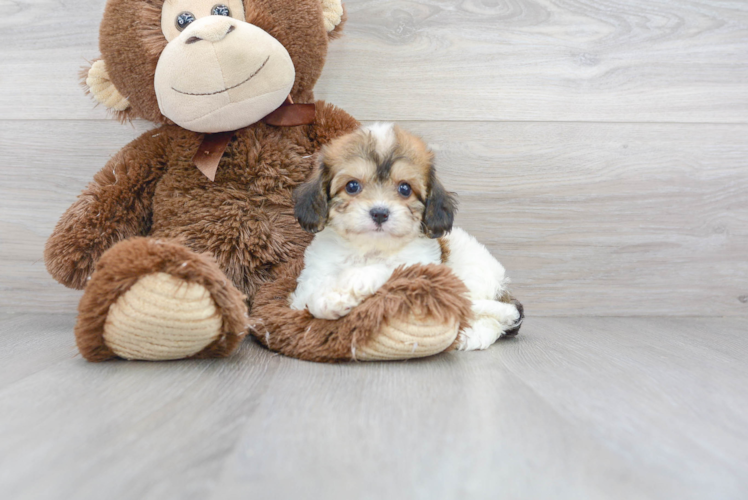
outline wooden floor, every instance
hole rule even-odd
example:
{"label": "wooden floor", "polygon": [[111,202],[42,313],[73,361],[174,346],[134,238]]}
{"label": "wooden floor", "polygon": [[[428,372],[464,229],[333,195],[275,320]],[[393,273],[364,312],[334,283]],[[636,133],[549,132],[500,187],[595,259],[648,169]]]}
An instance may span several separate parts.
{"label": "wooden floor", "polygon": [[603,499],[745,499],[748,495],[748,319],[529,318],[519,338],[500,342],[486,352],[450,353],[421,361],[330,365],[308,363],[274,355],[249,340],[231,360],[158,363],[115,362],[91,365],[77,356],[70,333],[73,315],[5,315],[0,321],[0,492],[3,499],[275,499],[502,499],[506,498]]}
{"label": "wooden floor", "polygon": [[315,95],[340,106],[362,121],[392,120],[424,136],[434,151],[441,177],[462,201],[457,223],[481,239],[504,264],[529,315],[520,337],[479,353],[451,353],[427,360],[385,364],[316,365],[276,356],[249,342],[231,360],[88,364],[77,355],[72,331],[79,294],[52,282],[42,263],[43,245],[58,218],[111,155],[153,124],[120,125],[84,95],[78,81],[79,68],[99,56],[97,37],[105,0],[0,0],[0,499],[414,499],[748,499],[748,21],[748,2],[737,0],[346,0],[349,16],[344,37],[333,43]]}

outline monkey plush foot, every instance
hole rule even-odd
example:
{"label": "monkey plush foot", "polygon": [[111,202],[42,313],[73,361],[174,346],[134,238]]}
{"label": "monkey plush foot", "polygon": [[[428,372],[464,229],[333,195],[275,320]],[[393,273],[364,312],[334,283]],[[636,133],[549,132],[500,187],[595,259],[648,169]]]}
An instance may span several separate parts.
{"label": "monkey plush foot", "polygon": [[117,357],[136,360],[167,360],[194,357],[221,357],[229,355],[235,350],[246,331],[247,311],[243,296],[226,278],[212,259],[195,253],[177,243],[146,238],[134,238],[117,244],[102,256],[87,286],[79,307],[79,315],[75,330],[78,347],[84,357],[90,361],[101,361]]}
{"label": "monkey plush foot", "polygon": [[103,333],[105,343],[117,356],[127,359],[156,360],[177,359],[191,356],[199,352],[218,338],[221,332],[221,319],[215,303],[205,287],[179,279],[165,273],[157,273],[142,277],[110,306]]}
{"label": "monkey plush foot", "polygon": [[433,320],[409,318],[405,321],[392,319],[385,325],[364,345],[354,352],[352,356],[355,360],[367,361],[382,360],[393,360],[426,357],[440,353],[450,348],[454,344],[458,334],[459,326],[459,321],[450,321],[444,324]]}

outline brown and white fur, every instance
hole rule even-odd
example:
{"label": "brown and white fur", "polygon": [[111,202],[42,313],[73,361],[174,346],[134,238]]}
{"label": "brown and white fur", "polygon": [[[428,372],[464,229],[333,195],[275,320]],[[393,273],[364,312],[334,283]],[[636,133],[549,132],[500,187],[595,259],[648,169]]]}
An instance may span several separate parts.
{"label": "brown and white fur", "polygon": [[519,326],[521,316],[516,305],[498,300],[504,295],[506,282],[504,267],[477,240],[459,228],[452,228],[456,202],[453,195],[446,191],[436,176],[432,153],[421,139],[391,124],[374,124],[337,139],[322,150],[315,176],[295,191],[295,214],[303,229],[317,234],[305,253],[304,268],[297,281],[298,285],[291,297],[291,308],[301,310],[307,308],[314,317],[333,320],[342,317],[381,287],[398,267],[419,264],[445,263],[468,287],[474,317],[459,339],[458,348],[463,350],[486,349],[504,333]]}

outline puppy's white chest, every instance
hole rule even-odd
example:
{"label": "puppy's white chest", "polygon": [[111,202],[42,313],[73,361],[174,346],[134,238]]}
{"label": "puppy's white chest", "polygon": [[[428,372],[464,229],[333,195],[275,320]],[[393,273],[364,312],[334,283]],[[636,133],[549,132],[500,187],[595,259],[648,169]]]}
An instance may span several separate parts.
{"label": "puppy's white chest", "polygon": [[384,266],[393,270],[402,265],[408,265],[437,263],[441,262],[441,249],[436,241],[423,239],[425,240],[412,243],[395,253],[391,253],[384,251],[372,250],[361,253],[355,251],[349,254],[344,258],[343,267],[353,267]]}

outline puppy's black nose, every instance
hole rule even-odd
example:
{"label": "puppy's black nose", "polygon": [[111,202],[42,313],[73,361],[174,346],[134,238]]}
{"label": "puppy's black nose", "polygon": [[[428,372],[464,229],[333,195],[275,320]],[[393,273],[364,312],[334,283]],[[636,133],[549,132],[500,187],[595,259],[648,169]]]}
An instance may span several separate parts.
{"label": "puppy's black nose", "polygon": [[375,207],[370,210],[370,214],[372,218],[377,225],[381,225],[388,220],[389,214],[389,209],[382,207]]}

